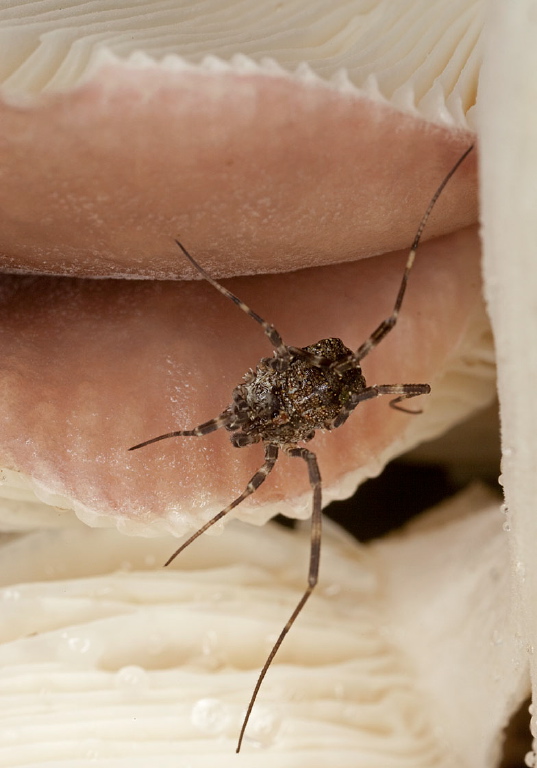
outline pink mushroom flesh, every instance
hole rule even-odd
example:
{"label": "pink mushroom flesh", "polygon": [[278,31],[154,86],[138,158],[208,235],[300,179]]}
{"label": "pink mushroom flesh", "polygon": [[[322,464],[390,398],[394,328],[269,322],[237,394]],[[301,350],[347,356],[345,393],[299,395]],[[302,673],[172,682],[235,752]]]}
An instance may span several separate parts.
{"label": "pink mushroom flesh", "polygon": [[[471,135],[440,128],[364,98],[277,77],[129,69],[119,66],[101,71],[95,80],[70,93],[49,97],[33,107],[0,106],[0,262],[6,269],[89,276],[137,275],[155,278],[184,277],[192,274],[172,241],[177,234],[214,275],[278,272],[350,260],[407,247],[433,189],[472,139]],[[476,220],[475,160],[472,156],[453,179],[427,231],[428,237],[452,231]]]}
{"label": "pink mushroom flesh", "polygon": [[[33,107],[2,106],[0,160],[5,171],[0,196],[0,251],[5,269],[79,275],[137,275],[152,277],[191,274],[173,241],[176,234],[213,275],[243,272],[277,272],[311,266],[294,273],[230,279],[229,287],[280,331],[287,343],[302,346],[333,335],[355,349],[392,309],[410,241],[434,189],[472,138],[441,129],[369,101],[279,78],[144,71],[133,73],[118,66],[75,92],[50,98]],[[262,460],[261,446],[233,449],[224,430],[203,438],[177,438],[128,454],[129,446],[163,432],[189,427],[215,416],[226,406],[243,373],[272,351],[258,326],[206,283],[110,280],[5,275],[1,280],[0,331],[2,340],[0,465],[27,473],[49,491],[71,499],[96,512],[152,521],[172,505],[192,511],[194,522],[202,517],[206,498],[224,505],[240,492]],[[478,242],[475,229],[459,229],[475,219],[475,161],[472,157],[453,178],[430,223],[428,235],[460,230],[421,247],[398,327],[363,363],[368,383],[433,382],[460,340],[480,293]],[[360,406],[344,427],[331,434],[319,434],[310,445],[317,452],[325,485],[363,464],[397,438],[413,417],[389,409],[386,397]],[[256,497],[257,503],[294,497],[308,490],[307,472],[300,461],[284,458]],[[405,251],[347,263],[339,262],[404,247]]]}

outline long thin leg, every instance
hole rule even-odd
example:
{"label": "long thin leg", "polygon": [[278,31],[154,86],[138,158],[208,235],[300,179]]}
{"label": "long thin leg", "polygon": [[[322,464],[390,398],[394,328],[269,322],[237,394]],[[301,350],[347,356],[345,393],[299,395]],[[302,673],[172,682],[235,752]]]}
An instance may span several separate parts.
{"label": "long thin leg", "polygon": [[414,410],[403,408],[397,404],[403,400],[430,393],[431,389],[429,384],[398,384],[396,385],[373,385],[366,388],[359,392],[352,393],[345,408],[335,420],[333,428],[337,428],[343,424],[354,409],[361,402],[383,395],[396,395],[395,399],[390,402],[390,406],[397,410],[407,413],[414,414],[420,414],[421,410]]}
{"label": "long thin leg", "polygon": [[448,182],[472,150],[472,144],[463,154],[445,177],[434,194],[421,220],[408,256],[405,268],[393,310],[389,317],[382,321],[369,337],[358,349],[353,357],[348,361],[333,366],[337,371],[342,373],[346,370],[356,366],[393,328],[396,324],[406,290],[409,275],[413,265],[422,234],[433,208]]}
{"label": "long thin leg", "polygon": [[226,297],[232,301],[244,312],[262,326],[265,333],[275,350],[276,356],[281,359],[286,361],[290,358],[290,353],[276,329],[252,310],[239,298],[209,275],[198,263],[185,248],[180,241],[176,239],[176,243],[190,262],[203,277],[208,282],[221,293]]}
{"label": "long thin leg", "polygon": [[204,525],[175,551],[164,564],[164,567],[168,565],[185,549],[202,534],[220,520],[249,496],[262,484],[273,468],[278,456],[278,446],[274,444],[265,444],[265,459],[264,463],[258,471],[252,476],[245,489],[241,494],[224,509],[215,516]]}
{"label": "long thin leg", "polygon": [[240,751],[247,726],[258,694],[264,679],[269,668],[284,639],[302,610],[317,584],[319,571],[322,527],[322,518],[321,479],[316,457],[314,453],[305,448],[299,447],[290,448],[283,445],[283,449],[289,456],[303,458],[307,462],[310,484],[313,491],[313,504],[311,524],[311,541],[308,580],[308,585],[303,595],[276,641],[259,675],[253,692],[248,705],[239,736],[236,752]]}
{"label": "long thin leg", "polygon": [[328,367],[332,365],[333,361],[320,355],[316,355],[301,348],[285,345],[280,335],[273,325],[268,323],[256,313],[234,294],[209,275],[204,269],[185,248],[180,241],[176,239],[177,244],[191,263],[202,276],[221,293],[232,301],[244,312],[262,326],[264,331],[275,350],[276,357],[272,363],[275,370],[284,370],[288,365],[291,355],[296,355],[307,359],[311,364],[323,367]]}
{"label": "long thin leg", "polygon": [[158,436],[133,446],[127,450],[133,451],[159,441],[173,437],[184,436],[203,436],[219,429],[225,426],[229,423],[229,413],[226,410],[217,417],[190,430],[175,431]]}

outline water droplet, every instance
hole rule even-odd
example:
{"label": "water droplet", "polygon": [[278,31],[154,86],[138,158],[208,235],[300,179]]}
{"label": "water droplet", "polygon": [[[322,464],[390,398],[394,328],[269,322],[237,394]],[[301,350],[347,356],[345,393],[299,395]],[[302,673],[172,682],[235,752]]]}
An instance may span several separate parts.
{"label": "water droplet", "polygon": [[526,754],[524,758],[525,765],[529,768],[534,768],[537,764],[537,758],[536,753],[532,751],[527,753]]}
{"label": "water droplet", "polygon": [[214,654],[218,648],[219,642],[218,634],[213,630],[209,630],[211,631],[206,632],[201,641],[202,652],[204,656],[210,656]]}
{"label": "water droplet", "polygon": [[20,590],[13,587],[8,587],[0,590],[0,598],[4,601],[8,602],[12,602],[20,600],[22,596]]}
{"label": "water droplet", "polygon": [[191,723],[200,731],[209,735],[218,735],[224,733],[229,727],[232,721],[232,716],[230,707],[226,704],[218,699],[210,698],[206,698],[197,701],[194,705],[191,712]]}
{"label": "water droplet", "polygon": [[136,698],[143,694],[149,689],[150,685],[149,677],[145,669],[136,665],[122,667],[116,674],[114,684],[116,689],[130,698]]}
{"label": "water droplet", "polygon": [[506,532],[510,532],[511,528],[510,523],[507,521],[505,521],[502,526],[503,530]]}
{"label": "water droplet", "polygon": [[342,592],[342,588],[341,584],[333,582],[333,583],[329,584],[322,589],[322,593],[325,597],[329,598],[333,598],[338,596]]}
{"label": "water droplet", "polygon": [[60,637],[60,641],[57,646],[57,659],[70,665],[75,664],[81,664],[85,666],[93,666],[101,656],[103,649],[101,641],[88,635],[73,631],[66,631],[61,633]]}
{"label": "water droplet", "polygon": [[503,487],[504,478],[503,477],[503,473],[501,473],[498,477],[498,484]]}
{"label": "water droplet", "polygon": [[503,503],[500,508],[501,513],[505,515],[509,514],[508,513],[508,507],[506,503]]}
{"label": "water droplet", "polygon": [[86,759],[92,761],[96,761],[102,758],[102,746],[98,739],[88,739],[84,741],[84,745],[85,749],[83,754]]}
{"label": "water droplet", "polygon": [[258,705],[252,712],[245,735],[247,740],[256,746],[265,748],[271,746],[281,726],[281,719],[273,709],[268,709]]}

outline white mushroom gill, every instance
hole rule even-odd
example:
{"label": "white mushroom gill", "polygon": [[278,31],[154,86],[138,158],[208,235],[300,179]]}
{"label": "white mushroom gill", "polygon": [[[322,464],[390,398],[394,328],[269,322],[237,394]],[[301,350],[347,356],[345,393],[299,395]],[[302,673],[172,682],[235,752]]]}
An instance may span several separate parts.
{"label": "white mushroom gill", "polygon": [[254,712],[242,758],[234,754],[236,736],[251,688],[275,632],[301,594],[309,534],[306,528],[301,535],[270,526],[261,533],[249,526],[231,527],[223,540],[205,538],[166,573],[157,567],[168,551],[169,540],[140,540],[82,527],[68,531],[29,533],[4,541],[0,549],[0,598],[4,619],[0,631],[0,766],[130,766],[231,765],[304,767],[334,765],[351,768],[490,768],[497,763],[503,726],[525,691],[524,649],[515,632],[506,541],[497,502],[476,488],[417,523],[414,529],[369,547],[359,546],[328,526],[323,546],[323,576],[320,588],[276,658]]}
{"label": "white mushroom gill", "polygon": [[392,105],[435,121],[465,127],[471,123],[476,83],[481,60],[480,43],[484,0],[405,0],[395,3],[390,0],[347,0],[333,5],[322,0],[296,0],[270,3],[253,0],[207,0],[195,3],[172,0],[155,2],[59,2],[42,0],[0,8],[0,48],[3,52],[2,91],[17,100],[25,95],[70,89],[87,79],[104,63],[130,60],[132,66],[149,66],[152,59],[174,68],[190,62],[209,68],[223,68],[228,61],[236,71],[264,71],[278,75],[298,69],[298,77],[331,80],[337,88],[346,84],[388,99]]}

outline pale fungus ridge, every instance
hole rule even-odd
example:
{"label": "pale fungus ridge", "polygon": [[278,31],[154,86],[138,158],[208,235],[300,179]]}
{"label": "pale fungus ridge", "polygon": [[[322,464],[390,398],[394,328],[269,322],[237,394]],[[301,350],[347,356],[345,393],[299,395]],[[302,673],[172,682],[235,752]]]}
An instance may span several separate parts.
{"label": "pale fungus ridge", "polygon": [[112,64],[142,69],[157,64],[172,71],[197,70],[295,77],[306,82],[332,84],[337,90],[362,91],[376,99],[382,98],[394,106],[430,120],[464,128],[472,124],[476,79],[481,61],[480,38],[484,5],[482,0],[400,2],[357,0],[328,4],[320,0],[268,4],[249,0],[210,0],[194,4],[174,2],[126,2],[113,5],[107,1],[61,3],[43,0],[0,10],[0,43],[5,52],[1,88],[14,102],[26,96],[70,90],[92,78],[100,67]]}
{"label": "pale fungus ridge", "polygon": [[[270,526],[264,532],[262,550],[254,527],[230,528],[223,539],[204,538],[167,572],[159,568],[170,541],[126,538],[113,531],[97,531],[80,526],[71,530],[27,533],[0,546],[0,603],[7,618],[0,631],[0,764],[14,766],[89,766],[100,760],[109,766],[196,765],[236,765],[234,746],[247,697],[281,614],[290,610],[302,588],[307,528],[299,535]],[[523,647],[515,637],[506,542],[495,498],[476,488],[421,521],[413,530],[364,548],[328,526],[323,546],[324,584],[278,656],[249,729],[246,759],[252,768],[277,764],[293,768],[326,765],[326,759],[351,768],[359,762],[372,768],[491,768],[500,753],[501,733],[512,707],[524,696],[526,675]],[[423,579],[420,566],[429,568],[429,579]]]}
{"label": "pale fungus ridge", "polygon": [[[180,231],[217,276],[280,271],[342,261],[405,247],[423,203],[415,195],[425,176],[440,178],[456,153],[470,138],[480,60],[480,36],[483,1],[446,0],[411,2],[300,2],[268,4],[251,0],[197,3],[75,2],[59,4],[47,1],[0,8],[0,75],[3,182],[0,199],[5,218],[0,235],[3,264],[11,270],[102,276],[136,275],[161,278],[190,274],[178,261],[172,237]],[[475,221],[472,164],[455,179],[429,229],[428,238]],[[382,219],[400,208],[404,198],[405,210],[386,228]]]}

